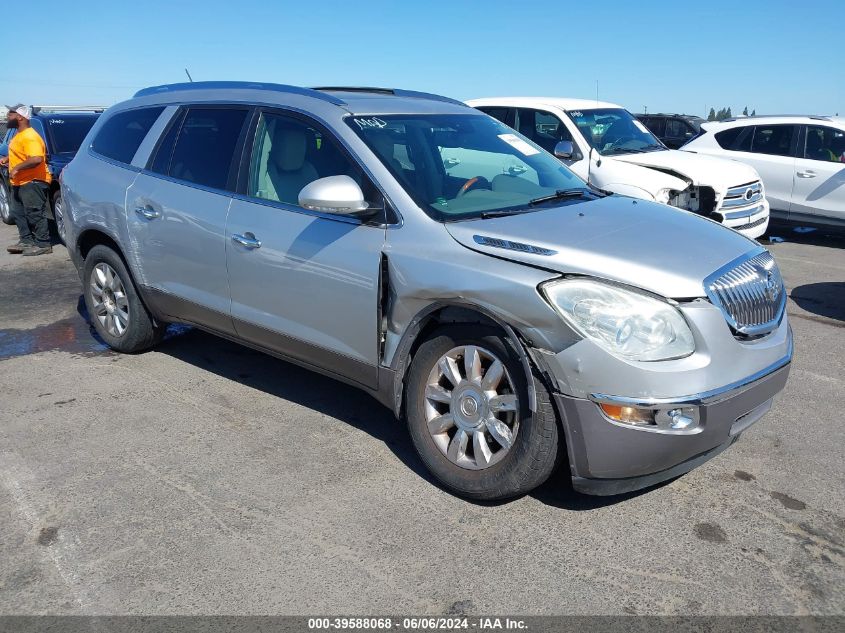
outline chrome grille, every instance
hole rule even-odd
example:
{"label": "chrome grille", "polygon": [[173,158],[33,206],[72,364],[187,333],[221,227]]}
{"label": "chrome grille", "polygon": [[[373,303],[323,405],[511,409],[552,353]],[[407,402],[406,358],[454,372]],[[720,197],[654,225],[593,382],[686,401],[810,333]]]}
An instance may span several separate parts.
{"label": "chrome grille", "polygon": [[708,296],[712,303],[721,309],[725,318],[733,330],[740,336],[757,336],[765,334],[775,329],[780,322],[785,308],[786,294],[781,275],[774,259],[767,250],[751,257],[745,256],[727,265],[705,280],[705,288]]}
{"label": "chrome grille", "polygon": [[720,205],[720,210],[726,211],[740,208],[759,203],[763,198],[763,193],[761,181],[755,181],[730,188],[726,193]]}

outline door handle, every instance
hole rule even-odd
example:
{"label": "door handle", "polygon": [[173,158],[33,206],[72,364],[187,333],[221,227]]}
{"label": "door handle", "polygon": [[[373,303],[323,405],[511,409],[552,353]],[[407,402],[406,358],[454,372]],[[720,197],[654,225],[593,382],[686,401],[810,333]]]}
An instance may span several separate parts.
{"label": "door handle", "polygon": [[158,218],[162,215],[160,212],[149,207],[139,207],[141,206],[135,208],[135,212],[140,216],[146,219],[150,220]]}
{"label": "door handle", "polygon": [[249,233],[243,234],[232,234],[232,240],[236,243],[245,247],[249,249],[256,249],[261,247],[261,241],[255,238],[254,234],[247,232]]}
{"label": "door handle", "polygon": [[801,171],[797,172],[797,176],[801,178],[812,178],[816,177],[816,173],[815,172],[810,170],[805,170],[807,171]]}

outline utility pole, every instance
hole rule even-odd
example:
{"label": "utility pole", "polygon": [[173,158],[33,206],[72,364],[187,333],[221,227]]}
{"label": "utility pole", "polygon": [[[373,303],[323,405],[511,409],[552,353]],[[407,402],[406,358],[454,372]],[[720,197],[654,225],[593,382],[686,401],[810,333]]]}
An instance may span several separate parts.
{"label": "utility pole", "polygon": [[598,106],[599,98],[599,82],[597,78],[596,83],[596,103]]}
{"label": "utility pole", "polygon": [[645,105],[643,106],[644,110],[644,114],[647,114],[647,105]]}

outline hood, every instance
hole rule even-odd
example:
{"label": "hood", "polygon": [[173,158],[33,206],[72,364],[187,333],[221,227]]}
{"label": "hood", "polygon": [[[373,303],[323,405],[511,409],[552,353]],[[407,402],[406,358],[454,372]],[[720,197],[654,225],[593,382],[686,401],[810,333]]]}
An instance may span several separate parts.
{"label": "hood", "polygon": [[760,179],[755,169],[748,165],[727,159],[697,154],[688,151],[670,150],[636,153],[613,156],[614,160],[657,169],[673,172],[690,181],[693,185],[713,187],[719,193],[724,193],[728,188],[748,183]]}
{"label": "hood", "polygon": [[[445,223],[452,237],[467,248],[483,253],[563,273],[587,275],[611,280],[641,288],[665,297],[679,299],[705,296],[703,280],[713,272],[745,253],[760,249],[759,245],[736,232],[692,213],[651,202],[616,196],[609,196],[593,201],[569,204],[518,215]],[[496,244],[495,240],[517,243],[516,248],[511,244]]]}

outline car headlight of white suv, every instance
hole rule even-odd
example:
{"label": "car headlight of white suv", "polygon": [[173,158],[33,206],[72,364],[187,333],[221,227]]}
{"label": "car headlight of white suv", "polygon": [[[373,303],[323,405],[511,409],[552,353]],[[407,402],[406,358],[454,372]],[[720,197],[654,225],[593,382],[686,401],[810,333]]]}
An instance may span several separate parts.
{"label": "car headlight of white suv", "polygon": [[623,359],[638,361],[655,361],[681,358],[692,354],[695,348],[693,334],[679,310],[665,301],[603,282],[580,278],[552,280],[541,285],[540,289],[548,301],[562,317],[576,332],[593,341],[610,353]]}

